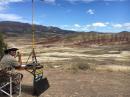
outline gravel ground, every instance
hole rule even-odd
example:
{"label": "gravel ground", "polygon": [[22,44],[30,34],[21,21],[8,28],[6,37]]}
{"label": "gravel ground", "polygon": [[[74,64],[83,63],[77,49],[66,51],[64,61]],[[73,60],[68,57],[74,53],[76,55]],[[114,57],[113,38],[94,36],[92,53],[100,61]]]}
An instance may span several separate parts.
{"label": "gravel ground", "polygon": [[[44,71],[44,75],[48,78],[50,84],[50,88],[42,94],[41,95],[40,97],[130,97],[130,73],[115,72],[101,71],[80,71],[76,73],[73,73],[69,71],[64,71],[52,69],[50,69]],[[24,75],[24,77],[22,83],[22,97],[35,97],[33,96],[32,95],[32,80],[33,76],[27,72],[25,71],[21,71]]]}

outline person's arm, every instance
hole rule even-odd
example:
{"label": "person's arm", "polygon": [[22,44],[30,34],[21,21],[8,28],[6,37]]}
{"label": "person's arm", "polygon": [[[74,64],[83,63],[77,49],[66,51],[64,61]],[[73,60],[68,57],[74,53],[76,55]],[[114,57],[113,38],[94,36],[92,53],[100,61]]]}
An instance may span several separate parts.
{"label": "person's arm", "polygon": [[19,52],[17,52],[18,60],[19,64],[22,65],[21,53]]}
{"label": "person's arm", "polygon": [[22,69],[24,67],[21,67],[22,63],[21,54],[20,52],[17,52],[18,61],[18,65],[13,66],[16,68],[14,69]]}

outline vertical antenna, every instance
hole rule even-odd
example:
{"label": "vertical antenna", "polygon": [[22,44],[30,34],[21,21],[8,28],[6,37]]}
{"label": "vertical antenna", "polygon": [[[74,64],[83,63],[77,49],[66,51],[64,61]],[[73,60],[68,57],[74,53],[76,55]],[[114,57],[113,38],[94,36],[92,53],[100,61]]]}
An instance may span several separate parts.
{"label": "vertical antenna", "polygon": [[34,18],[34,0],[32,0],[32,51],[29,56],[26,62],[27,64],[29,60],[32,55],[32,61],[33,63],[37,63],[37,60],[35,50],[34,51],[35,45],[35,31]]}
{"label": "vertical antenna", "polygon": [[32,47],[34,50],[35,46],[35,33],[34,20],[34,0],[32,0]]}
{"label": "vertical antenna", "polygon": [[37,63],[36,54],[34,48],[35,50],[35,31],[34,18],[34,0],[32,0],[32,61]]}

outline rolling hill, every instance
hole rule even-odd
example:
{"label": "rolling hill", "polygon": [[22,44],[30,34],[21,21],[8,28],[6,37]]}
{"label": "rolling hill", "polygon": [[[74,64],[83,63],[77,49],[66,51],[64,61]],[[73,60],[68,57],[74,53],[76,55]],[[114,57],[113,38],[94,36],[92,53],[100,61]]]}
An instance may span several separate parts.
{"label": "rolling hill", "polygon": [[[108,43],[112,44],[125,43],[129,43],[130,39],[130,33],[126,31],[124,31],[117,33],[111,33],[107,32],[107,33],[91,31],[89,32],[79,32],[68,30],[64,30],[57,27],[47,26],[39,25],[35,25],[35,33],[38,38],[43,38],[46,40],[43,42],[48,43],[54,43],[60,41],[64,41],[66,43],[70,43],[77,46],[84,46],[92,44],[104,44]],[[7,37],[32,37],[32,25],[27,23],[16,22],[8,21],[1,21],[0,24],[0,32],[4,34]]]}

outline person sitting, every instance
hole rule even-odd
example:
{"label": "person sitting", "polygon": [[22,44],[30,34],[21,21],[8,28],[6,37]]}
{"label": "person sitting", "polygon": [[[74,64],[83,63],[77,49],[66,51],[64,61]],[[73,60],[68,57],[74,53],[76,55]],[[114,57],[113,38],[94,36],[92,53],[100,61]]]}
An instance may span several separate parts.
{"label": "person sitting", "polygon": [[[21,59],[21,55],[18,51],[17,55],[16,53],[18,49],[19,48],[9,48],[11,49],[6,49],[4,52],[5,54],[2,58],[0,62],[0,70],[4,71],[7,75],[7,73],[12,75],[13,85],[13,90],[17,90],[17,85],[19,85],[23,77],[23,74],[16,72],[15,69],[17,69],[21,68],[22,60]],[[17,62],[16,57],[18,57],[18,61]]]}

